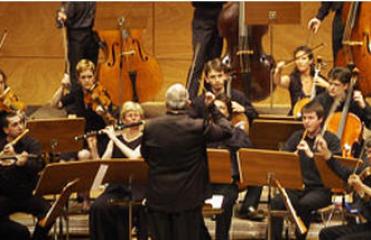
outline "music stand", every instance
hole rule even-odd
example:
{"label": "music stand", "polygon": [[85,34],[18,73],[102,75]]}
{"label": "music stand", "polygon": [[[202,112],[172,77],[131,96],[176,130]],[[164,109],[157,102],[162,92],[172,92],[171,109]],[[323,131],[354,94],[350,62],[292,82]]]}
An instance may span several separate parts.
{"label": "music stand", "polygon": [[[273,25],[280,24],[300,24],[301,16],[301,2],[245,2],[245,24],[250,25],[269,25],[270,47],[270,55],[273,56],[274,54],[273,46],[274,41],[273,32]],[[271,101],[270,103],[272,109],[273,107],[273,91],[274,87],[272,79],[274,68],[271,72],[270,91]]]}
{"label": "music stand", "polygon": [[[76,192],[89,191],[95,179],[100,165],[100,161],[76,161],[74,162],[68,162],[54,163],[48,164],[42,172],[37,185],[34,192],[35,196],[51,195],[55,195],[60,193],[64,187],[78,179],[78,182],[72,187],[71,192]],[[66,218],[66,238],[69,239],[69,223],[67,215]],[[60,232],[61,234],[64,226],[60,225]],[[62,221],[59,222],[62,224]],[[68,203],[67,206],[68,209]]]}
{"label": "music stand", "polygon": [[[113,160],[104,160],[100,161],[102,165],[108,166],[108,168],[105,176],[103,179],[102,183],[117,183],[128,184],[130,189],[133,184],[147,184],[148,178],[148,166],[146,162],[142,159],[117,159]],[[127,206],[129,211],[128,215],[129,225],[129,239],[132,239],[131,233],[132,225],[132,209],[134,205],[141,205],[141,202],[136,202],[131,199],[129,201],[125,201],[121,200],[117,201],[113,201],[112,204],[123,206]]]}
{"label": "music stand", "polygon": [[[315,163],[319,172],[320,176],[325,187],[332,189],[338,189],[344,191],[344,182],[328,165],[326,160],[321,156],[317,154],[315,154]],[[362,161],[358,159],[354,158],[346,158],[338,156],[334,156],[335,160],[339,162],[340,162],[340,164],[351,169],[354,169],[357,165],[358,164],[362,164]]]}
{"label": "music stand", "polygon": [[73,137],[83,134],[85,126],[85,118],[75,118],[71,119],[67,118],[56,118],[54,119],[44,119],[32,120],[28,121],[27,126],[30,131],[29,135],[38,140],[41,144],[43,152],[51,153],[62,152],[70,152],[77,151],[81,150],[83,145],[83,140],[75,141]]}
{"label": "music stand", "polygon": [[[218,149],[208,148],[207,151],[208,162],[209,174],[210,182],[216,184],[232,184],[231,170],[232,168],[230,151],[226,149]],[[204,204],[203,209],[203,215],[207,216],[221,214],[223,211],[223,209],[215,208],[208,204]]]}
{"label": "music stand", "polygon": [[[263,150],[242,148],[238,152],[238,160],[240,172],[240,179],[242,184],[247,185],[255,185],[259,186],[268,185],[269,190],[268,197],[268,237],[270,240],[271,234],[271,216],[276,212],[272,212],[270,204],[271,200],[271,192],[273,181],[278,181],[284,188],[299,189],[303,189],[304,186],[301,171],[299,158],[296,154],[288,152],[282,152],[270,150]],[[290,201],[283,193],[281,195],[285,203]],[[290,217],[294,218],[296,217],[292,216]]]}
{"label": "music stand", "polygon": [[303,125],[300,121],[280,120],[273,120],[257,119],[253,121],[252,126],[250,132],[250,137],[255,149],[256,148],[261,149],[265,149],[278,150],[281,144],[287,141],[294,132],[298,130],[303,129]]}

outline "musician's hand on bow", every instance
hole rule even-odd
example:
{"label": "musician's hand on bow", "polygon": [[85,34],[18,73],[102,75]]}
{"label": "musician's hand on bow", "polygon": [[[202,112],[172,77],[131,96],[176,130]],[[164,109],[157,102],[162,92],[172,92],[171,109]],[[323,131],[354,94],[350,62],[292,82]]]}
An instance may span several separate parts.
{"label": "musician's hand on bow", "polygon": [[276,65],[275,71],[276,75],[277,73],[281,73],[283,68],[285,65],[286,64],[285,61],[279,61]]}
{"label": "musician's hand on bow", "polygon": [[95,108],[95,112],[99,115],[101,116],[104,115],[105,111],[103,107],[100,105],[99,105]]}
{"label": "musician's hand on bow", "polygon": [[17,161],[14,163],[18,166],[22,166],[26,165],[26,164],[28,160],[28,153],[24,151],[22,153],[17,155]]}
{"label": "musician's hand on bow", "polygon": [[244,113],[245,111],[245,107],[238,103],[238,102],[233,101],[231,102],[232,106],[232,111],[235,112],[240,113]]}
{"label": "musician's hand on bow", "polygon": [[210,106],[214,101],[215,100],[215,96],[214,94],[210,92],[206,92],[205,95],[205,99],[204,101],[206,106]]}
{"label": "musician's hand on bow", "polygon": [[315,17],[313,18],[308,21],[308,26],[307,24],[308,29],[314,31],[312,32],[317,33],[321,26],[322,21],[319,19]]}
{"label": "musician's hand on bow", "polygon": [[316,149],[318,154],[324,157],[325,160],[327,160],[331,159],[332,153],[328,148],[328,146],[326,140],[320,135],[319,134],[316,138],[315,143]]}
{"label": "musician's hand on bow", "polygon": [[354,90],[353,93],[353,100],[358,104],[360,108],[364,109],[366,107],[366,103],[361,92],[362,91],[356,90]]}
{"label": "musician's hand on bow", "polygon": [[309,158],[313,158],[314,157],[314,153],[311,150],[308,144],[305,140],[302,140],[297,146],[297,150],[301,151],[305,151],[304,152]]}
{"label": "musician's hand on bow", "polygon": [[67,88],[69,88],[71,85],[70,77],[68,73],[64,73],[63,78],[62,77],[61,83],[62,87]]}
{"label": "musician's hand on bow", "polygon": [[354,190],[358,193],[362,192],[363,190],[363,184],[360,178],[357,174],[353,174],[349,176],[348,180],[348,184],[353,187]]}
{"label": "musician's hand on bow", "polygon": [[58,21],[62,23],[63,23],[67,20],[67,16],[64,10],[64,8],[61,8],[57,13],[57,21]]}

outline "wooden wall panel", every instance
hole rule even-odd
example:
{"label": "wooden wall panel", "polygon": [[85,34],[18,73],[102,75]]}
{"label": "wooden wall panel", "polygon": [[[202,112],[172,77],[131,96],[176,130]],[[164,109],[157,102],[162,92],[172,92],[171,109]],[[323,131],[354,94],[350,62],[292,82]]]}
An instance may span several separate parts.
{"label": "wooden wall panel", "polygon": [[[0,2],[0,35],[4,29],[8,29],[9,35],[3,47],[0,51],[0,68],[4,69],[10,77],[10,83],[17,93],[29,104],[45,104],[59,84],[63,71],[63,45],[61,31],[55,28],[55,12],[60,3],[56,2]],[[116,28],[117,17],[123,15],[127,16],[129,26],[139,28],[145,28],[143,35],[143,45],[146,52],[153,53],[157,58],[161,66],[164,77],[164,84],[160,92],[156,96],[156,100],[163,100],[165,90],[172,82],[185,82],[192,56],[191,33],[191,25],[193,9],[189,2],[98,2],[97,8],[96,29],[100,30]],[[278,25],[273,28],[274,45],[273,43],[274,57],[277,59],[289,59],[293,48],[306,42],[308,35],[306,28],[307,20],[315,14],[319,5],[319,2],[306,2],[301,4],[302,8],[302,25]],[[331,60],[331,16],[324,23],[319,34],[314,37],[312,45],[324,42],[329,46],[325,49],[321,50],[320,54],[327,60]],[[287,105],[289,100],[287,91],[281,89],[274,92],[274,103],[280,105]],[[263,45],[266,52],[270,53],[269,34],[263,38]],[[264,105],[269,104],[269,99],[257,104]]]}

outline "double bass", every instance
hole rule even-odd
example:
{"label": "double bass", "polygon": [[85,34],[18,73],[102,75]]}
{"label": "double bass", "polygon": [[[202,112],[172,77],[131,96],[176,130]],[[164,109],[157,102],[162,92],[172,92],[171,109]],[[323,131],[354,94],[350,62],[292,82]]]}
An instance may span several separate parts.
{"label": "double bass", "polygon": [[114,104],[119,105],[126,101],[130,100],[136,102],[153,101],[155,96],[162,86],[163,78],[160,67],[155,58],[144,52],[141,41],[142,29],[128,29],[125,25],[125,17],[120,17],[118,21],[119,29],[117,30],[99,31],[99,35],[102,42],[103,50],[105,57],[105,61],[100,65],[98,77],[101,84],[107,89],[110,94]]}
{"label": "double bass", "polygon": [[343,45],[342,49],[337,53],[336,64],[338,66],[355,66],[361,71],[360,80],[358,83],[360,89],[364,95],[371,96],[371,81],[370,77],[371,73],[370,69],[371,55],[371,3],[367,2],[358,2],[343,2],[342,17],[344,25],[344,30],[342,43]]}
{"label": "double bass", "polygon": [[262,39],[268,30],[268,25],[263,25],[245,26],[245,2],[234,2],[232,3],[228,3],[223,9],[219,16],[218,23],[218,28],[220,35],[226,39],[228,52],[224,57],[224,61],[229,63],[234,73],[234,78],[232,82],[232,87],[242,91],[249,97],[251,101],[259,101],[264,99],[269,96],[271,91],[270,78],[270,74],[273,63],[272,58],[264,53],[262,47]]}

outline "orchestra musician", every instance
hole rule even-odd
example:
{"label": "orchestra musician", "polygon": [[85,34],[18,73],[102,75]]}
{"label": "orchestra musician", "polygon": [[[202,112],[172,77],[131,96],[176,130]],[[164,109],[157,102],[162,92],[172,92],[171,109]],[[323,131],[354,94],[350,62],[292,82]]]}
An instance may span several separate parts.
{"label": "orchestra musician", "polygon": [[61,3],[61,5],[57,11],[56,21],[57,27],[66,27],[67,31],[67,39],[68,59],[69,67],[68,71],[72,89],[75,89],[78,85],[78,81],[75,67],[81,59],[88,59],[97,65],[99,47],[97,41],[95,33],[93,29],[95,19],[96,7],[96,2],[71,2],[67,1]]}
{"label": "orchestra musician", "polygon": [[308,22],[308,28],[315,33],[317,33],[321,26],[323,21],[330,12],[331,11],[335,12],[335,15],[333,19],[332,30],[332,39],[333,57],[333,61],[336,62],[336,57],[338,52],[342,47],[342,41],[343,37],[344,25],[342,19],[342,14],[343,6],[344,2],[339,1],[335,2],[331,1],[323,1],[315,17],[311,18]]}
{"label": "orchestra musician", "polygon": [[[371,235],[371,203],[369,200],[371,196],[371,179],[369,175],[370,171],[367,171],[371,164],[371,145],[369,141],[367,145],[367,155],[362,168],[359,168],[357,172],[344,166],[333,158],[332,157],[332,153],[328,148],[325,140],[322,139],[318,141],[318,150],[325,158],[328,164],[334,171],[337,174],[354,189],[353,200],[361,211],[362,216],[367,220],[363,223],[348,223],[347,225],[327,227],[321,230],[319,234],[319,239],[322,240],[352,240],[370,239]],[[362,176],[364,172],[369,174],[367,175]],[[360,196],[365,195],[363,198]]]}
{"label": "orchestra musician", "polygon": [[[330,189],[325,188],[320,177],[314,161],[315,145],[316,138],[321,135],[321,125],[324,119],[324,112],[322,107],[317,101],[310,101],[302,110],[302,120],[305,131],[303,130],[299,130],[290,137],[282,150],[292,152],[296,152],[299,156],[302,175],[305,186],[304,190],[292,190],[288,189],[287,193],[298,215],[303,221],[303,222],[308,229],[311,221],[311,212],[331,204],[331,194]],[[340,141],[335,135],[327,131],[326,130],[324,137],[328,143],[329,149],[335,154],[341,154]],[[281,217],[272,217],[272,239],[281,239],[283,222]],[[276,195],[271,202],[271,210],[282,210],[286,208],[280,195]],[[296,230],[296,239],[305,239],[306,235],[302,235]]]}
{"label": "orchestra musician", "polygon": [[[222,205],[223,213],[216,215],[216,225],[215,238],[219,240],[225,240],[229,239],[229,230],[231,225],[234,205],[238,196],[238,187],[237,182],[239,179],[239,171],[236,152],[239,148],[245,148],[252,147],[251,141],[245,132],[240,128],[234,127],[232,131],[232,136],[229,138],[221,141],[209,143],[207,146],[209,148],[219,148],[228,149],[231,154],[231,174],[233,181],[231,184],[212,184],[212,190],[213,194],[223,195],[223,201]],[[231,102],[226,95],[223,94],[216,96],[214,104],[225,118],[231,121],[232,113],[232,106]],[[204,231],[205,236],[209,235],[207,231]],[[211,239],[211,237],[209,236],[204,239]]]}
{"label": "orchestra musician", "polygon": [[[59,108],[64,108],[68,109],[69,106],[73,105],[77,106],[76,116],[85,118],[86,122],[85,128],[85,132],[96,131],[105,128],[106,124],[104,116],[107,114],[111,116],[110,113],[113,109],[112,103],[107,106],[103,106],[102,104],[93,104],[95,103],[85,101],[86,97],[92,100],[92,95],[96,95],[93,90],[101,88],[101,85],[97,82],[95,74],[96,74],[96,69],[94,63],[86,59],[82,59],[76,66],[76,73],[78,78],[79,84],[76,88],[67,93],[66,91],[66,83],[63,79],[61,86],[57,90],[53,97],[52,104],[53,105]],[[98,150],[99,154],[103,153],[106,142],[105,138],[101,136],[98,137]],[[99,98],[110,99],[108,94],[103,90],[102,96],[97,96],[99,102]]]}
{"label": "orchestra musician", "polygon": [[[330,87],[329,85],[327,91],[315,97],[315,99],[320,102],[324,109],[326,118],[335,99],[339,99],[340,103],[336,108],[335,112],[342,111],[344,104],[345,99],[349,88],[352,76],[351,72],[348,68],[340,67],[335,67],[328,73]],[[359,117],[362,122],[364,122],[365,126],[370,129],[371,127],[371,107],[367,103],[364,98],[360,90],[354,90],[352,94],[352,99],[350,103],[349,112],[353,113]]]}
{"label": "orchestra musician", "polygon": [[[27,227],[10,219],[9,216],[14,213],[19,212],[29,213],[38,218],[38,220],[45,216],[49,208],[49,203],[41,197],[37,197],[33,195],[33,191],[36,186],[38,179],[38,174],[43,168],[45,164],[43,160],[39,157],[41,152],[41,146],[38,141],[28,136],[18,139],[26,130],[25,119],[19,113],[11,112],[5,115],[2,120],[2,128],[6,136],[0,139],[0,149],[2,149],[2,154],[0,157],[4,155],[13,156],[15,159],[0,160],[0,239],[14,240],[47,239],[48,230],[36,224],[32,239]],[[14,141],[18,138],[17,142]]]}
{"label": "orchestra musician", "polygon": [[152,119],[145,123],[141,149],[142,156],[149,165],[149,175],[146,198],[147,200],[149,229],[155,239],[168,240],[179,240],[200,239],[201,226],[203,226],[202,206],[206,198],[209,181],[206,155],[206,143],[212,141],[220,141],[231,136],[232,129],[230,124],[221,114],[212,103],[215,97],[212,93],[205,93],[205,103],[214,121],[205,121],[201,119],[193,119],[186,113],[190,102],[188,92],[182,84],[174,84],[167,89],[165,98],[166,102],[167,112],[165,116]]}
{"label": "orchestra musician", "polygon": [[[144,198],[145,186],[135,184],[130,191],[128,185],[118,184],[109,184],[104,191],[94,202],[90,210],[90,235],[92,240],[128,239],[128,209],[120,206],[116,206],[108,202],[111,200],[120,200],[125,199],[140,200]],[[140,149],[142,139],[142,126],[137,126],[124,129],[120,135],[115,132],[113,126],[109,126],[102,131],[107,134],[110,140],[103,155],[102,159],[123,158],[141,158]],[[123,122],[126,125],[137,123],[144,118],[144,112],[140,104],[134,102],[128,101],[123,104],[120,115]],[[137,220],[137,228],[138,232],[137,239],[143,240],[148,239],[144,209],[141,205],[135,214]]]}
{"label": "orchestra musician", "polygon": [[[201,78],[203,66],[208,61],[215,58],[220,57],[222,51],[223,45],[223,40],[218,31],[218,18],[223,6],[224,2],[208,2],[192,1],[192,5],[194,9],[192,21],[192,42],[194,55],[193,58],[196,58],[195,65],[193,70],[193,74],[190,78],[191,81],[189,89],[190,98],[192,101],[197,97],[199,89],[200,83],[199,79]],[[191,70],[188,74],[192,74]],[[198,52],[196,51],[198,47]]]}
{"label": "orchestra musician", "polygon": [[302,98],[311,97],[313,88],[313,84],[315,84],[315,96],[325,91],[329,84],[324,78],[319,75],[314,79],[315,74],[314,63],[314,56],[312,51],[313,50],[306,46],[299,46],[294,50],[293,55],[295,62],[295,67],[293,71],[288,75],[282,75],[282,71],[285,65],[285,61],[278,62],[275,70],[273,79],[275,84],[279,86],[288,90],[290,94],[291,107],[289,115],[292,115],[295,104]]}
{"label": "orchestra musician", "polygon": [[[222,62],[220,58],[216,58],[205,63],[204,69],[204,73],[205,77],[204,86],[206,90],[211,92],[216,96],[222,94],[227,94],[226,84],[230,77],[226,66]],[[244,113],[247,117],[250,122],[258,116],[257,112],[254,108],[251,103],[241,91],[235,89],[231,89],[230,97],[232,102],[232,109],[234,113]],[[190,115],[195,118],[205,118],[205,92],[192,101],[192,107],[190,111]]]}

